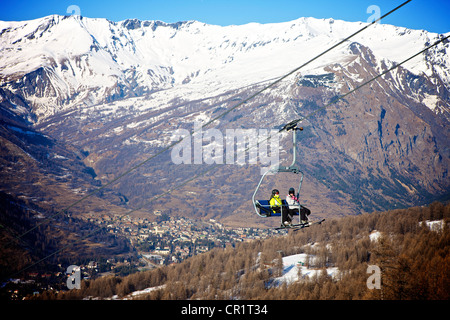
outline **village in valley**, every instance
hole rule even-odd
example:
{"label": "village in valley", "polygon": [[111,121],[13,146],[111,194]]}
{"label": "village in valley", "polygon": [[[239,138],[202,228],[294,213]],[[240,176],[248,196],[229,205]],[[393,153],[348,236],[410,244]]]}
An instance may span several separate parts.
{"label": "village in valley", "polygon": [[[167,265],[177,264],[192,256],[206,252],[216,247],[222,248],[233,247],[238,243],[262,239],[287,232],[282,230],[253,228],[247,227],[230,228],[213,219],[206,220],[194,219],[183,217],[173,217],[159,211],[155,211],[156,221],[146,218],[129,215],[119,218],[109,215],[86,215],[84,219],[102,228],[106,228],[107,232],[122,238],[126,238],[129,245],[136,254],[106,258],[102,257],[98,260],[74,261],[70,263],[80,267],[81,279],[87,280],[110,275],[124,276],[136,272],[148,270]],[[58,264],[49,270],[31,271],[16,279],[11,279],[3,285],[11,288],[6,290],[10,299],[19,299],[48,290],[67,290],[67,269],[69,265]]]}
{"label": "village in valley", "polygon": [[139,252],[140,262],[146,266],[140,266],[140,270],[159,265],[167,265],[180,262],[191,256],[208,251],[215,247],[225,248],[234,247],[236,243],[261,239],[277,234],[283,234],[283,230],[252,228],[248,227],[230,228],[213,219],[206,220],[194,219],[183,217],[172,217],[159,211],[153,212],[158,217],[157,221],[151,221],[147,218],[137,217],[130,215],[118,220],[106,215],[96,219],[90,218],[89,220],[107,228],[108,232],[128,238],[130,243]]}

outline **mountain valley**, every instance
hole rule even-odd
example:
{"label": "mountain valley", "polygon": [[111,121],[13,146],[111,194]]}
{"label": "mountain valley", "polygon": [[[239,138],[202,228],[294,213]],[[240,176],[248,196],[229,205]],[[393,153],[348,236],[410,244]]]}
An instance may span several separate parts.
{"label": "mountain valley", "polygon": [[[81,229],[88,230],[87,215],[121,217],[132,211],[132,215],[156,219],[155,212],[163,212],[171,216],[218,220],[228,226],[274,227],[280,220],[261,219],[254,212],[250,198],[261,176],[261,163],[251,164],[248,155],[244,164],[226,162],[189,183],[184,182],[210,168],[213,164],[174,164],[170,148],[178,129],[191,131],[197,123],[205,124],[222,114],[220,118],[204,127],[224,136],[227,130],[277,130],[295,118],[308,117],[300,125],[305,129],[297,134],[297,160],[305,176],[300,194],[303,204],[312,210],[311,219],[340,217],[427,204],[435,200],[449,200],[450,134],[450,44],[444,42],[325,109],[315,113],[324,105],[433,43],[445,35],[381,24],[374,26],[228,113],[230,109],[258,92],[277,79],[362,27],[363,23],[307,18],[276,24],[255,24],[222,27],[191,21],[170,24],[159,21],[128,20],[119,22],[81,17],[54,15],[30,21],[0,22],[0,191],[2,199],[30,216],[30,221],[44,221],[48,228],[39,231],[50,239],[64,239],[58,228],[51,228],[52,221],[60,227],[75,218]],[[284,195],[290,187],[298,185],[298,176],[280,174],[269,177],[259,196],[268,199],[274,187]],[[290,133],[278,135],[280,163],[286,166],[292,159],[292,139]],[[8,241],[26,231],[25,227],[12,227],[1,237]],[[204,152],[218,141],[202,138]],[[106,234],[87,246],[113,241]],[[49,254],[58,244],[52,243],[51,247],[42,250],[39,257]],[[73,238],[78,239],[80,230],[73,229]],[[127,247],[119,240],[120,250]],[[1,225],[9,225],[6,217]]]}

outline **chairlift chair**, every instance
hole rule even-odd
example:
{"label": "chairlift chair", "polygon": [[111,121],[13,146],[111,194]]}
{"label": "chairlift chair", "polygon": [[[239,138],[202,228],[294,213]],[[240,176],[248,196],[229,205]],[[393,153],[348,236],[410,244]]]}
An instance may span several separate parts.
{"label": "chairlift chair", "polygon": [[[281,224],[283,226],[282,216],[283,218],[283,210],[288,207],[287,201],[283,199],[281,209],[279,213],[274,213],[269,203],[269,200],[256,200],[256,195],[265,178],[268,174],[285,173],[291,173],[300,175],[300,179],[298,188],[297,195],[298,196],[300,192],[303,180],[304,175],[303,173],[296,164],[296,130],[302,131],[304,129],[302,127],[296,128],[297,122],[292,122],[285,125],[280,131],[284,130],[288,131],[292,130],[293,134],[293,158],[292,163],[288,166],[283,166],[273,167],[266,171],[262,176],[253,194],[252,199],[254,209],[257,215],[264,218],[274,216],[280,216]],[[301,207],[299,202],[298,214],[299,218],[299,224],[301,223],[300,216],[300,211]]]}

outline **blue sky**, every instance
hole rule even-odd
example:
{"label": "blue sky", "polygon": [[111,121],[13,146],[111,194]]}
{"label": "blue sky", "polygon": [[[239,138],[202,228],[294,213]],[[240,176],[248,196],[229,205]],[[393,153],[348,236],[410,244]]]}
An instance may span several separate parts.
{"label": "blue sky", "polygon": [[[374,12],[367,13],[367,9],[371,4],[379,7],[382,15],[402,3],[405,0],[278,0],[134,0],[51,0],[47,1],[25,0],[0,0],[0,20],[30,20],[53,14],[65,15],[70,5],[76,5],[80,10],[82,16],[94,18],[106,18],[113,21],[119,21],[131,18],[137,18],[143,20],[158,20],[169,22],[196,20],[210,24],[224,25],[241,24],[252,22],[266,23],[290,21],[302,17],[331,18],[349,21],[366,21]],[[448,16],[450,11],[450,0],[414,0],[381,22],[416,29],[424,29],[429,31],[442,33],[450,32],[450,20]]]}

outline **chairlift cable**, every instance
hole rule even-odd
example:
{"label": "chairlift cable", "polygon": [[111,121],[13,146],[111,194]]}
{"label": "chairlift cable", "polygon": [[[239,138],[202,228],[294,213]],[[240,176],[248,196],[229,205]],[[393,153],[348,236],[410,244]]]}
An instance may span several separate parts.
{"label": "chairlift cable", "polygon": [[419,52],[411,56],[381,73],[351,90],[344,94],[340,96],[335,98],[325,105],[306,116],[292,121],[287,124],[282,128],[281,128],[279,132],[286,130],[286,131],[293,127],[300,122],[306,119],[311,117],[321,111],[336,103],[340,100],[351,94],[382,76],[397,68],[410,60],[423,53],[431,48],[448,39],[450,35],[447,36],[437,41],[433,44],[425,48]]}

